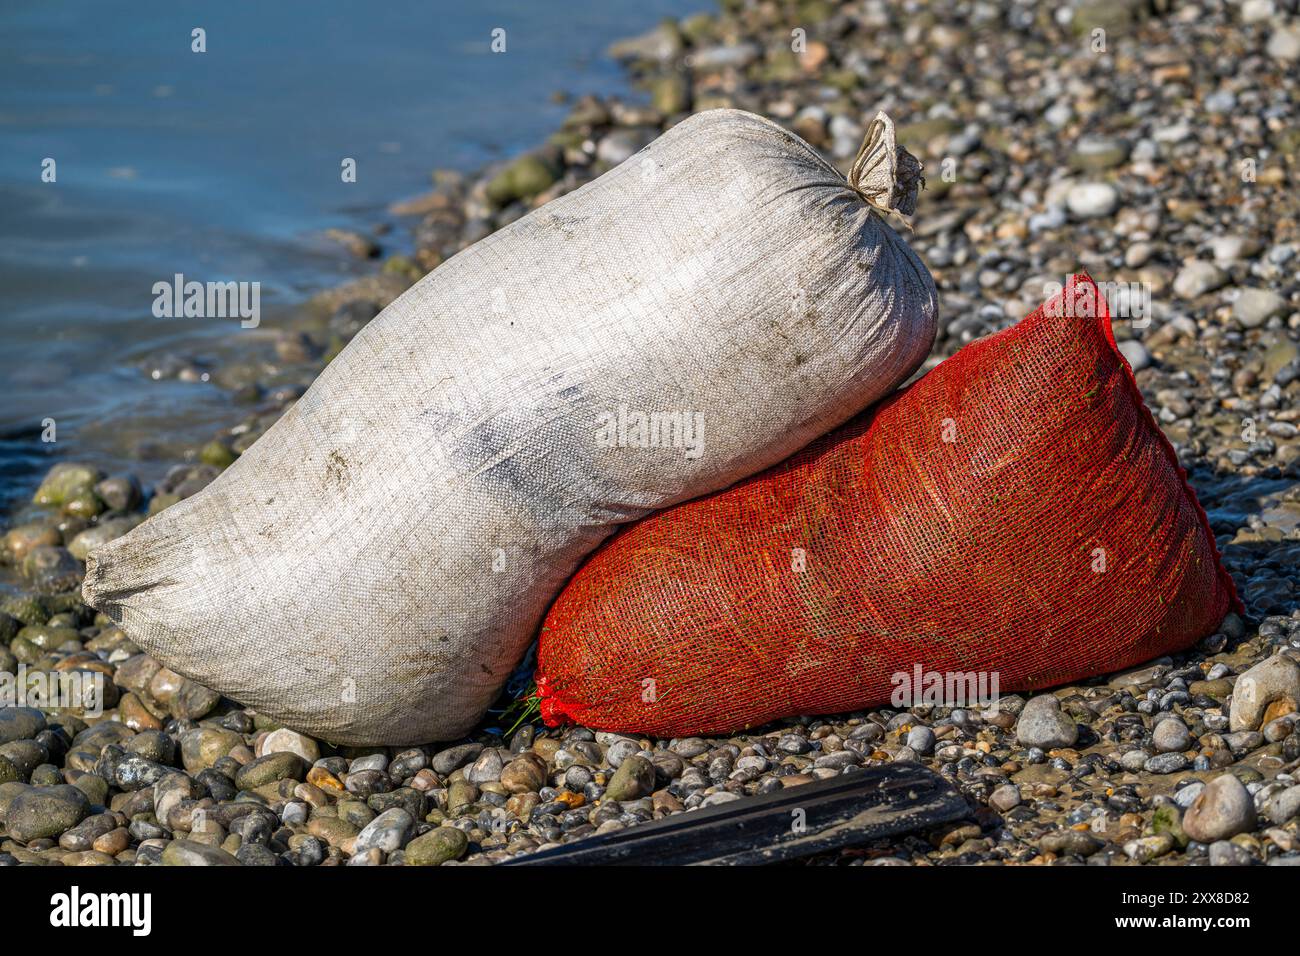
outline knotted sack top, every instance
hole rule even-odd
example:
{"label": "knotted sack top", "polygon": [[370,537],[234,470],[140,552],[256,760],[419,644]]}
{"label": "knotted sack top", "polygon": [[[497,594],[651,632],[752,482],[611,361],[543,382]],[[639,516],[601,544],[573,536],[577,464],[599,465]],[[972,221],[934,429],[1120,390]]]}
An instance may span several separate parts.
{"label": "knotted sack top", "polygon": [[884,215],[895,214],[905,221],[915,213],[919,190],[925,185],[920,161],[896,142],[894,123],[884,112],[880,110],[870,125],[848,175],[848,183],[863,200]]}

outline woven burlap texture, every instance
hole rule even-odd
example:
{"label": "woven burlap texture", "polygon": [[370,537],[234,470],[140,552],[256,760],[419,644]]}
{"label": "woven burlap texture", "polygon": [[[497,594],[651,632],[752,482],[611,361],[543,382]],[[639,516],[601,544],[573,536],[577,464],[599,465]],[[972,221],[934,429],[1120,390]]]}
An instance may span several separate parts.
{"label": "woven burlap texture", "polygon": [[[302,732],[344,744],[403,744],[461,737],[479,720],[534,637],[547,607],[584,557],[621,523],[724,487],[788,456],[898,386],[924,360],[935,334],[936,291],[927,270],[876,210],[812,148],[777,125],[741,111],[719,109],[688,118],[618,167],[522,218],[450,259],[386,309],[335,358],[296,405],[211,485],[96,552],[88,563],[84,596],[165,665]],[[888,119],[872,127],[887,142],[872,155],[898,162]],[[657,439],[634,425],[640,415],[665,422]],[[890,194],[874,169],[859,172],[877,196]],[[895,189],[900,209],[915,197]]]}

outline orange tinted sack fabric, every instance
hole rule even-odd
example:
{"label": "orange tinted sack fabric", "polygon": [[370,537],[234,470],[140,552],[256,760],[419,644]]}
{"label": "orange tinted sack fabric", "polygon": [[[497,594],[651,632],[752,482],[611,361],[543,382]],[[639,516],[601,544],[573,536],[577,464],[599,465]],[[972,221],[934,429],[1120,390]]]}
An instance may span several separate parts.
{"label": "orange tinted sack fabric", "polygon": [[1090,278],[1076,275],[1059,295],[1013,327],[969,345],[915,382],[786,462],[718,493],[654,514],[623,531],[592,556],[553,604],[540,637],[537,681],[546,723],[572,721],[601,729],[669,736],[727,733],[785,716],[840,712],[889,703],[900,673],[996,674],[1000,691],[1039,689],[1115,670],[1184,648],[1216,629],[1226,612],[1240,606],[1205,517],[1171,447],[1155,423],[1114,340],[1104,299]]}

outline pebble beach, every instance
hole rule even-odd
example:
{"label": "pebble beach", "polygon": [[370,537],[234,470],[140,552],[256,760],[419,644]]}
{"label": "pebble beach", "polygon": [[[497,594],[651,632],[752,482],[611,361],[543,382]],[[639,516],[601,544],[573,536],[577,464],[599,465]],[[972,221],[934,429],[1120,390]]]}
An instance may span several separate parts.
{"label": "pebble beach", "polygon": [[[429,192],[395,199],[391,212],[403,237],[347,233],[335,238],[374,269],[312,299],[209,365],[181,354],[160,355],[139,370],[153,380],[213,380],[247,409],[154,482],[62,457],[4,520],[0,551],[0,673],[103,675],[104,713],[0,705],[0,865],[454,866],[491,864],[651,821],[893,762],[919,762],[949,780],[970,805],[969,818],[931,831],[814,856],[810,865],[1300,865],[1300,287],[1300,12],[1282,0],[1177,4],[1090,0],[1055,7],[1007,2],[885,4],[728,0],[720,8],[665,23],[611,47],[643,96],[578,98],[548,141],[472,174],[432,171]],[[722,738],[652,739],[541,724],[529,704],[527,665],[470,738],[406,748],[344,748],[294,732],[166,668],[80,599],[86,554],[209,484],[276,421],[360,328],[415,281],[464,248],[629,158],[686,114],[719,107],[748,109],[786,125],[846,171],[876,110],[894,117],[901,142],[925,164],[926,187],[906,238],[932,272],[941,295],[940,333],[925,369],[1034,310],[1073,273],[1087,270],[1108,292],[1116,341],[1201,502],[1244,607],[1193,647],[1134,669],[1033,695],[1004,692],[993,708],[925,706],[795,718]]]}

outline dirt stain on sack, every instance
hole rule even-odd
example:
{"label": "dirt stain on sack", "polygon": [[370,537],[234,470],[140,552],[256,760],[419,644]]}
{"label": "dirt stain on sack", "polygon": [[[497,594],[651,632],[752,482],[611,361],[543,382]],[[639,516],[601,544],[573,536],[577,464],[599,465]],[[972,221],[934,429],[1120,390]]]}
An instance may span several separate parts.
{"label": "dirt stain on sack", "polygon": [[327,485],[331,485],[341,490],[345,489],[350,481],[349,469],[351,464],[335,449],[330,452],[326,462],[325,481]]}

